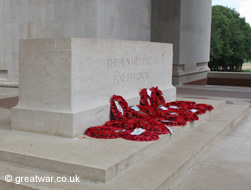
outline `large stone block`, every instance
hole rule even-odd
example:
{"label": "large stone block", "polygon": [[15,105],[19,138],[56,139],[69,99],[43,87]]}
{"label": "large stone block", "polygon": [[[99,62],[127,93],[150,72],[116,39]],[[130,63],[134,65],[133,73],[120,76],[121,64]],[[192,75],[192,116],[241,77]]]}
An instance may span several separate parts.
{"label": "large stone block", "polygon": [[67,39],[32,39],[20,41],[19,70],[19,84],[20,88],[19,101],[18,105],[12,109],[12,129],[69,137],[75,137],[83,134],[86,128],[96,125],[102,125],[106,121],[110,119],[110,111],[109,102],[112,95],[114,94],[123,96],[127,100],[130,105],[139,103],[139,92],[141,88],[149,88],[153,86],[158,86],[163,92],[167,101],[175,100],[176,94],[176,90],[172,85],[172,57],[173,53],[171,44],[134,41],[108,40],[96,39],[65,38]]}

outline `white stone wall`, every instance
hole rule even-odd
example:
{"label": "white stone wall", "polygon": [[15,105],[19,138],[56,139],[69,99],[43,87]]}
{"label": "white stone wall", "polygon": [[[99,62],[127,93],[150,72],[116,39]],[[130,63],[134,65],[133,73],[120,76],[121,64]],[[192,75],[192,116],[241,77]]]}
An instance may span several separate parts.
{"label": "white stone wall", "polygon": [[151,13],[151,5],[150,0],[98,0],[98,8],[97,6],[98,14],[98,20],[97,24],[98,30],[98,37],[103,38],[123,39],[127,40],[131,40],[150,41]]}
{"label": "white stone wall", "polygon": [[107,38],[131,40],[137,40],[150,41],[150,0],[65,0],[0,0],[0,81],[18,81],[18,59],[19,39],[49,38],[79,37],[84,38]]}

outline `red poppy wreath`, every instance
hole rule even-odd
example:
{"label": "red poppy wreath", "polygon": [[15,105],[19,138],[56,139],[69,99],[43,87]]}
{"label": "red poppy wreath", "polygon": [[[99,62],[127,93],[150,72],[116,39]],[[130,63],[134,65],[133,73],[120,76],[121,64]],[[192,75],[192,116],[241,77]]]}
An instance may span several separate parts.
{"label": "red poppy wreath", "polygon": [[203,114],[214,109],[211,105],[205,104],[197,104],[191,101],[180,101],[166,102],[161,91],[157,87],[153,87],[149,89],[145,88],[140,91],[140,105],[128,107],[128,103],[127,103],[122,96],[114,95],[111,97],[110,104],[111,111],[114,117],[114,120],[108,121],[102,126],[97,126],[88,128],[85,133],[87,135],[94,138],[106,139],[123,138],[128,140],[139,141],[154,141],[159,139],[158,135],[172,133],[171,127],[178,126],[183,126],[187,124],[187,122],[195,121],[199,119],[198,115]]}

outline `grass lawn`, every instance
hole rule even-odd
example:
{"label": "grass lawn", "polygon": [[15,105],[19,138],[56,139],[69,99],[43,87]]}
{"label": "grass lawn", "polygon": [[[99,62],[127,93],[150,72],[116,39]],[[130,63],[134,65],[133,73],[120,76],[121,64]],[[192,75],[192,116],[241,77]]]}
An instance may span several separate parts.
{"label": "grass lawn", "polygon": [[247,62],[249,63],[244,63],[242,66],[242,72],[251,72],[251,61]]}
{"label": "grass lawn", "polygon": [[250,72],[251,74],[251,70],[243,70],[240,72]]}

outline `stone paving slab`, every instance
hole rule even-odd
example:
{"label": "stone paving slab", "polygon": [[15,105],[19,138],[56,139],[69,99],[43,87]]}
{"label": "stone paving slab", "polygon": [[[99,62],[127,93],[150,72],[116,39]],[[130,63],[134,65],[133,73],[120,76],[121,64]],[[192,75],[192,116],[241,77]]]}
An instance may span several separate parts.
{"label": "stone paving slab", "polygon": [[251,111],[250,109],[248,115],[246,119],[239,123],[238,128],[233,129],[222,138],[220,142],[216,148],[207,154],[191,169],[177,185],[173,190],[182,190],[187,189],[200,190],[223,189],[234,190],[238,189],[245,190],[250,190],[251,185],[250,181],[251,177],[251,156],[251,141],[250,143],[251,135]]}
{"label": "stone paving slab", "polygon": [[[222,135],[224,135],[229,127],[231,127],[231,122],[229,123],[224,122],[220,121],[216,121],[212,119],[193,129],[189,131],[181,137],[176,140],[172,142],[166,147],[162,149],[151,157],[147,159],[140,163],[135,164],[135,165],[114,179],[110,181],[103,185],[98,184],[94,186],[89,187],[88,190],[117,190],[115,189],[125,190],[129,189],[136,190],[144,189],[145,190],[154,190],[152,189],[164,190],[168,189],[174,185],[177,181],[183,175],[202,157],[215,146],[220,139]],[[236,119],[240,116],[243,117],[242,112],[247,112],[247,106],[240,106],[240,110],[239,108],[234,111],[238,113],[232,120]],[[216,126],[220,124],[221,131],[214,130],[205,133],[201,128],[209,128],[212,126]],[[227,108],[222,110],[227,113]]]}
{"label": "stone paving slab", "polygon": [[[74,176],[60,175],[58,174],[45,172],[28,168],[20,167],[21,166],[12,165],[0,162],[0,189],[3,190],[36,190],[40,189],[41,190],[78,190],[83,189],[83,190],[93,185],[93,183],[86,181],[82,180],[81,179],[79,183]],[[51,182],[44,182],[36,183],[32,182],[28,183],[23,181],[21,183],[21,178],[19,178],[23,176],[31,178],[36,176],[40,178],[39,180],[42,181],[43,178],[49,177],[51,180]],[[7,183],[5,181],[5,176],[7,175],[11,175],[12,177],[12,184],[11,182]],[[58,177],[63,177],[59,179],[65,179],[68,181],[64,183],[62,182],[58,182],[57,176]]]}
{"label": "stone paving slab", "polygon": [[251,88],[249,87],[245,87],[227,86],[207,85],[185,85],[181,86],[176,86],[177,91],[177,95],[178,97],[180,96],[184,97],[184,95],[195,95],[195,97],[199,97],[198,96],[202,97],[206,97],[206,98],[210,97],[223,98],[227,99],[232,98],[240,99],[251,100]]}

